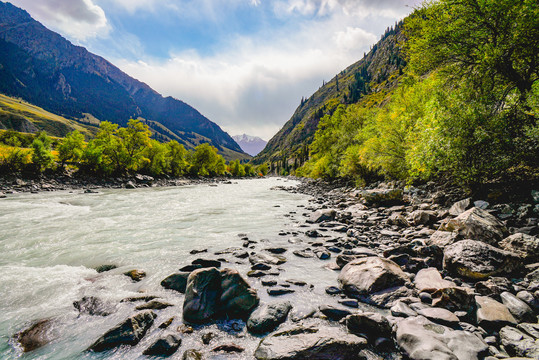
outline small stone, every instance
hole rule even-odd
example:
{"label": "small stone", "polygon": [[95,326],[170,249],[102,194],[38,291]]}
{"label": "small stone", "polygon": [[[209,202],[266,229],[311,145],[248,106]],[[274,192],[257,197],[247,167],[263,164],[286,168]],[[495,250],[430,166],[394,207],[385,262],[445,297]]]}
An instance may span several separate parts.
{"label": "small stone", "polygon": [[124,275],[125,275],[132,279],[133,281],[138,282],[142,280],[142,279],[146,277],[146,273],[143,271],[138,270],[134,269],[124,273]]}
{"label": "small stone", "polygon": [[168,335],[159,339],[143,352],[143,355],[152,356],[170,356],[175,353],[180,346],[183,339],[173,334]]}

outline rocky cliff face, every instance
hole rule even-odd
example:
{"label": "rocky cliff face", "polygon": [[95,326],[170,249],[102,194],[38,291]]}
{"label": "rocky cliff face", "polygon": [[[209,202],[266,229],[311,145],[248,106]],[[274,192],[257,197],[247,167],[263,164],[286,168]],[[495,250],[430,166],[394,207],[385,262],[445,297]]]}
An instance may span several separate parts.
{"label": "rocky cliff face", "polygon": [[[82,118],[84,113],[89,113],[101,120],[106,120],[125,125],[128,119],[140,117],[160,123],[170,130],[175,138],[189,147],[194,146],[201,142],[209,142],[221,150],[226,149],[241,153],[241,148],[228,134],[189,105],[171,97],[164,97],[152,89],[148,85],[129,76],[103,58],[88,52],[85,48],[74,45],[58,34],[51,31],[35,20],[25,11],[7,3],[0,2],[0,92],[22,98],[46,109],[73,118]],[[165,135],[161,129],[153,129]],[[166,136],[171,137],[169,132]]]}

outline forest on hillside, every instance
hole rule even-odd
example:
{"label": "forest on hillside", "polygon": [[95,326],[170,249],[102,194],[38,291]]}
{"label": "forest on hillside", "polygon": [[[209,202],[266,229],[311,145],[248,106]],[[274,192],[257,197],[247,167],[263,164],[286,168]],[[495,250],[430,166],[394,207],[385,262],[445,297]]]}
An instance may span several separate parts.
{"label": "forest on hillside", "polygon": [[460,185],[471,186],[493,181],[537,180],[539,175],[539,4],[533,0],[441,0],[428,2],[404,20],[404,40],[399,44],[406,60],[406,66],[398,71],[398,85],[389,91],[371,91],[352,104],[343,103],[322,118],[309,149],[309,160],[293,172],[297,175],[328,179],[343,178],[363,184],[380,179],[393,179],[409,181],[449,180]]}

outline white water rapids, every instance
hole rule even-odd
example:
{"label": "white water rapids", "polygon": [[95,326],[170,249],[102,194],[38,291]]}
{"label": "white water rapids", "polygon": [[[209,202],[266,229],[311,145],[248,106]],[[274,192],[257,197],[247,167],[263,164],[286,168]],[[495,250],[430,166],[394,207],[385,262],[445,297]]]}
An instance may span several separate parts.
{"label": "white water rapids", "polygon": [[[337,302],[325,294],[325,287],[336,284],[336,273],[323,267],[329,263],[314,259],[303,259],[292,255],[292,250],[307,247],[287,243],[295,231],[302,231],[304,206],[308,205],[309,196],[270,189],[278,185],[296,185],[293,181],[271,178],[254,180],[242,180],[216,186],[203,185],[127,190],[101,190],[96,194],[84,194],[81,190],[70,192],[65,191],[35,194],[12,194],[0,201],[0,359],[149,359],[140,353],[164,333],[157,326],[172,316],[176,318],[167,331],[174,332],[180,326],[183,295],[171,290],[164,290],[160,285],[161,280],[198,257],[214,259],[224,257],[229,261],[221,267],[237,268],[244,277],[250,268],[249,262],[226,255],[215,256],[214,252],[230,247],[242,247],[242,240],[237,235],[243,233],[257,242],[255,251],[262,252],[264,248],[282,246],[290,249],[284,254],[289,261],[282,265],[279,280],[299,279],[315,286],[291,287],[297,292],[277,298],[270,298],[258,279],[247,279],[257,289],[262,302],[289,300],[299,309]],[[125,298],[142,294],[155,295],[177,306],[155,311],[158,315],[154,325],[138,346],[121,348],[100,354],[84,351],[102,334],[135,313],[134,307],[140,303],[119,302]],[[208,359],[250,359],[260,339],[251,336],[244,330],[230,335],[217,325],[209,325],[190,335],[182,335],[183,343],[172,359],[180,359],[184,351],[191,348],[204,349]],[[24,355],[10,337],[37,320],[53,317],[55,338],[50,344]],[[84,296],[95,296],[115,304],[114,314],[105,317],[80,315],[72,303]],[[247,348],[243,354],[234,356],[211,354],[207,350],[231,342]],[[144,270],[148,276],[136,284],[122,274],[131,269]],[[199,336],[206,331],[213,331],[218,335],[209,346],[203,345]],[[93,268],[105,264],[116,264],[117,269],[99,274]],[[191,249],[207,249],[208,253],[189,255]],[[278,234],[283,230],[290,233],[285,236]]]}

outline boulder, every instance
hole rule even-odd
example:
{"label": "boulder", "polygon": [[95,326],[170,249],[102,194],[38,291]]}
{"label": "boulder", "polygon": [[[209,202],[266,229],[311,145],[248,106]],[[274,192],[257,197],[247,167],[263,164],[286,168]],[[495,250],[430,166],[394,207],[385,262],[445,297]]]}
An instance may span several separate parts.
{"label": "boulder", "polygon": [[390,337],[392,330],[389,321],[382,314],[371,312],[349,315],[346,319],[346,325],[349,332],[357,334],[366,334],[372,343],[376,338],[383,337]]}
{"label": "boulder", "polygon": [[365,190],[360,192],[360,195],[367,205],[390,205],[401,204],[403,201],[403,193],[401,189],[375,189],[371,190]]}
{"label": "boulder", "polygon": [[254,254],[249,257],[249,260],[252,265],[259,263],[264,263],[270,265],[279,265],[284,263],[287,261],[285,256],[279,255],[273,255],[262,253],[258,254]]}
{"label": "boulder", "polygon": [[434,307],[432,308],[418,309],[417,314],[423,316],[432,321],[438,323],[448,326],[452,327],[457,326],[460,320],[455,314],[450,311],[446,309]]}
{"label": "boulder", "polygon": [[391,314],[392,316],[399,317],[405,317],[416,316],[417,312],[411,308],[407,304],[402,301],[398,301],[390,308]]}
{"label": "boulder", "polygon": [[211,320],[219,311],[218,304],[221,294],[221,273],[215,268],[204,268],[193,271],[188,278],[183,308],[183,317],[184,321],[194,323],[205,323]]}
{"label": "boulder", "polygon": [[175,353],[180,346],[182,341],[182,339],[176,335],[170,334],[166,336],[159,339],[155,342],[143,352],[143,355],[152,356],[157,356],[166,357],[170,356]]}
{"label": "boulder", "polygon": [[500,296],[504,305],[506,306],[509,311],[515,318],[519,323],[524,322],[537,322],[537,318],[534,314],[534,311],[523,301],[511,293],[506,291],[501,293]]}
{"label": "boulder", "polygon": [[470,207],[471,203],[471,198],[468,198],[461,200],[453,204],[449,210],[449,214],[453,216],[457,216],[461,214],[467,210]]}
{"label": "boulder", "polygon": [[419,270],[416,275],[414,279],[414,284],[419,292],[425,292],[432,293],[440,289],[451,287],[455,287],[457,285],[453,282],[442,279],[441,275],[436,268],[431,267]]}
{"label": "boulder", "polygon": [[327,209],[323,210],[320,210],[313,213],[307,221],[309,223],[319,223],[327,221],[332,221],[335,219],[336,215],[336,211],[332,209]]}
{"label": "boulder", "polygon": [[54,340],[57,336],[53,329],[54,323],[54,319],[43,319],[34,323],[27,328],[15,334],[14,338],[18,344],[19,343],[21,347],[23,352],[28,352],[39,348],[45,345]]}
{"label": "boulder", "polygon": [[189,276],[189,273],[185,272],[181,272],[183,273],[176,273],[169,276],[163,280],[161,282],[161,287],[162,285],[165,289],[169,289],[174,290],[181,293],[185,293],[187,285],[187,280]]}
{"label": "boulder", "polygon": [[428,225],[436,222],[437,220],[437,215],[434,211],[426,210],[417,210],[415,211],[414,211],[409,215],[407,220],[410,224],[415,226],[420,225]]}
{"label": "boulder", "polygon": [[107,316],[111,314],[114,310],[114,305],[110,303],[104,301],[99,298],[91,296],[87,296],[89,297],[84,297],[80,300],[73,302],[73,306],[82,314],[85,314],[95,316]]}
{"label": "boulder", "polygon": [[319,309],[321,313],[325,315],[328,319],[335,321],[339,321],[344,318],[350,315],[351,315],[351,311],[347,309],[334,307],[334,306],[325,305],[321,305]]}
{"label": "boulder", "polygon": [[359,351],[366,347],[366,340],[362,338],[348,333],[340,327],[335,327],[323,326],[319,328],[311,328],[298,326],[284,331],[275,333],[268,336],[261,341],[254,354],[254,357],[259,360],[314,359],[351,360],[357,358]]}
{"label": "boulder", "polygon": [[139,343],[152,325],[157,315],[151,311],[143,311],[129,318],[125,321],[110,330],[97,340],[94,344],[90,346],[89,350],[96,352],[101,352],[123,345],[135,346]]}
{"label": "boulder", "polygon": [[458,237],[456,233],[447,231],[443,231],[437,230],[439,231],[436,231],[432,234],[427,242],[427,244],[431,245],[435,245],[440,247],[443,248],[457,241],[457,237]]}
{"label": "boulder", "polygon": [[494,298],[499,298],[500,294],[511,289],[512,289],[512,284],[510,280],[504,277],[491,277],[487,280],[478,282],[475,285],[475,290],[481,295],[486,296],[490,296]]}
{"label": "boulder", "polygon": [[502,250],[482,242],[473,240],[462,240],[446,247],[444,251],[443,265],[446,270],[453,274],[476,280],[482,280],[500,274],[509,274],[516,270],[522,265],[520,257],[517,254]]}
{"label": "boulder", "polygon": [[448,288],[440,289],[432,294],[432,307],[439,307],[447,309],[451,311],[464,311],[469,312],[471,308],[475,305],[474,293],[472,289],[465,287],[450,287]]}
{"label": "boulder", "polygon": [[477,324],[485,329],[492,330],[497,330],[506,325],[516,325],[517,322],[505,305],[489,297],[477,296],[475,298],[477,309],[476,315],[477,319]]}
{"label": "boulder", "polygon": [[343,267],[342,271],[339,275],[338,280],[340,287],[348,293],[354,295],[368,294],[384,290],[393,287],[405,284],[409,282],[409,278],[396,263],[390,260],[373,256],[354,260]]}
{"label": "boulder", "polygon": [[513,252],[518,254],[528,263],[539,261],[539,238],[529,235],[521,233],[516,233],[502,240],[499,244],[501,248],[507,251]]}
{"label": "boulder", "polygon": [[220,310],[230,318],[247,318],[252,310],[259,304],[259,298],[255,289],[251,287],[243,277],[235,270],[229,269],[228,268],[221,271],[221,285],[222,293],[220,297]]}
{"label": "boulder", "polygon": [[467,331],[458,330],[454,330],[448,327],[434,323],[422,316],[405,318],[396,324],[396,339],[398,344],[410,359],[417,360],[433,359],[440,360],[475,360],[482,359],[487,354],[488,346],[477,336]]}
{"label": "boulder", "polygon": [[216,268],[220,268],[221,264],[222,263],[218,260],[208,259],[204,259],[200,258],[193,261],[192,260],[192,265],[199,266],[202,268],[210,268],[214,267]]}
{"label": "boulder", "polygon": [[510,326],[505,326],[500,330],[499,335],[501,342],[505,349],[511,356],[522,357],[528,359],[539,359],[539,340],[530,336],[515,328]]}
{"label": "boulder", "polygon": [[497,218],[486,211],[475,207],[473,207],[453,219],[442,225],[439,230],[456,232],[462,238],[478,240],[495,246],[499,241],[503,239],[507,233],[507,229]]}
{"label": "boulder", "polygon": [[247,322],[247,329],[254,334],[261,334],[270,332],[274,330],[285,321],[292,307],[291,302],[285,302],[281,303],[274,303],[265,305],[258,308],[251,314]]}

